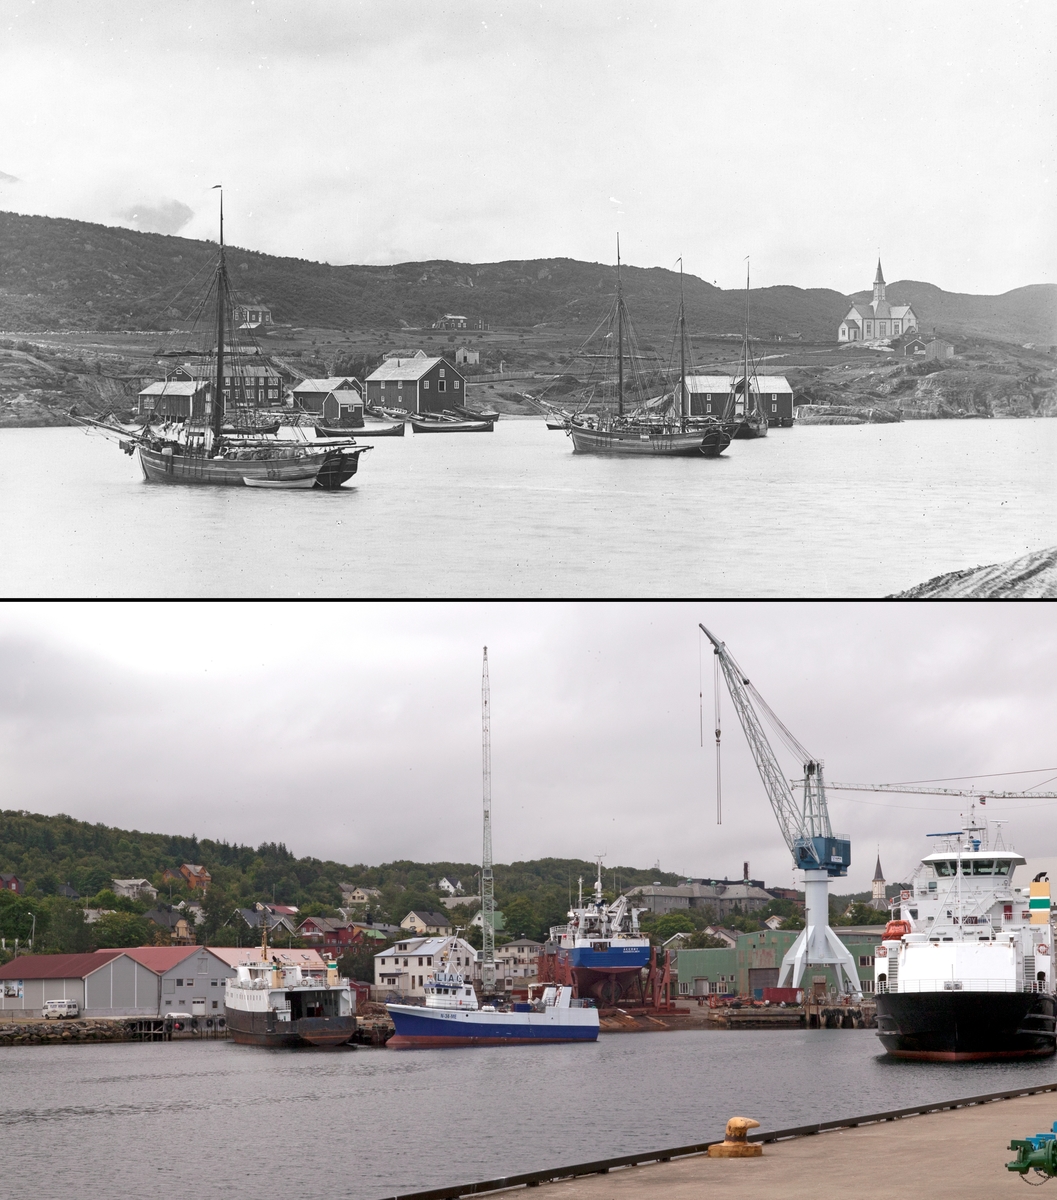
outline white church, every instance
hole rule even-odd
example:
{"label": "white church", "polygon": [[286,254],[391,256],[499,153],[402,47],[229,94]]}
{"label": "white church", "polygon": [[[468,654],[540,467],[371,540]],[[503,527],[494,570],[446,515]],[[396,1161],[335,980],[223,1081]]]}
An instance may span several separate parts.
{"label": "white church", "polygon": [[838,342],[872,341],[900,336],[911,329],[918,329],[918,320],[910,305],[890,305],[885,298],[886,285],[879,259],[873,287],[873,298],[871,302],[855,302],[839,326]]}

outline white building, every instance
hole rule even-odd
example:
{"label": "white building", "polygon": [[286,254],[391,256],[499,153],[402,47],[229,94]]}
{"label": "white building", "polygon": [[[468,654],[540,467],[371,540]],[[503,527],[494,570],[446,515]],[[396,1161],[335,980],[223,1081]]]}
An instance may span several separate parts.
{"label": "white building", "polygon": [[112,879],[112,889],[115,895],[127,897],[133,899],[156,899],[158,894],[157,889],[153,887],[147,879]]}
{"label": "white building", "polygon": [[911,305],[890,305],[885,297],[886,286],[879,259],[873,289],[872,302],[854,302],[838,328],[838,342],[872,341],[899,337],[919,325]]}
{"label": "white building", "polygon": [[407,939],[374,955],[375,978],[372,998],[383,999],[391,993],[405,997],[425,997],[425,979],[438,967],[446,953],[448,967],[470,979],[477,977],[477,951],[464,939],[457,937],[428,937]]}
{"label": "white building", "polygon": [[543,948],[542,944],[530,938],[523,937],[495,948],[497,975],[503,978],[506,988],[512,987],[515,980],[525,980],[534,981],[538,976],[538,963],[539,955]]}

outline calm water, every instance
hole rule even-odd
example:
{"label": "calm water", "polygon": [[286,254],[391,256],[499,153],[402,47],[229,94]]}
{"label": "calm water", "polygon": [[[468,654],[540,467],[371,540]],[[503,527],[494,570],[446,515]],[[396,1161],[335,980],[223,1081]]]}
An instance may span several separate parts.
{"label": "calm water", "polygon": [[1056,1064],[901,1064],[880,1056],[873,1031],[836,1031],[730,1031],[605,1036],[595,1045],[464,1049],[437,1051],[283,1052],[215,1043],[8,1048],[0,1056],[4,1192],[8,1195],[110,1200],[114,1197],[237,1195],[260,1192],[262,1163],[277,1168],[281,1192],[306,1200],[374,1200],[397,1192],[486,1178],[716,1138],[731,1114],[753,1115],[770,1129],[1052,1081]]}
{"label": "calm water", "polygon": [[175,596],[878,596],[949,570],[999,561],[1057,543],[1057,420],[908,422],[900,425],[798,428],[776,431],[760,442],[736,442],[721,460],[622,461],[572,455],[568,438],[537,421],[500,420],[493,434],[378,438],[351,485],[337,494],[145,485],[137,463],[101,437],[74,429],[0,430],[0,567],[5,595]]}

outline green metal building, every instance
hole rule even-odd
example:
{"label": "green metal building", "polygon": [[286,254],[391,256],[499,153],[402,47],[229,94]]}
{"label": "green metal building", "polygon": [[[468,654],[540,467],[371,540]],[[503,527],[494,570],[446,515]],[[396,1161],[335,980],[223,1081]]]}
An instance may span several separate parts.
{"label": "green metal building", "polygon": [[[699,997],[711,994],[730,994],[761,999],[764,987],[777,987],[781,961],[798,936],[799,931],[766,930],[738,935],[736,948],[710,949],[681,949],[678,954],[678,989],[680,997]],[[862,991],[871,994],[874,988],[874,949],[882,940],[883,926],[843,927],[834,930],[855,959]],[[837,977],[833,967],[809,967],[802,982],[805,992],[819,996],[837,992]]]}

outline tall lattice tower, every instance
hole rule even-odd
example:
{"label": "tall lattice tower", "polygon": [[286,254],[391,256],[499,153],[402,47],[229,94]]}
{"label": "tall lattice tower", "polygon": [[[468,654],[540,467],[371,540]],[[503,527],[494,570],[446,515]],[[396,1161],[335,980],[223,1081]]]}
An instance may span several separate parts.
{"label": "tall lattice tower", "polygon": [[482,763],[483,785],[483,842],[481,884],[482,954],[481,982],[483,994],[489,995],[495,992],[496,974],[494,943],[494,915],[495,907],[492,859],[491,818],[490,712],[490,694],[487,647],[484,647],[482,677]]}

